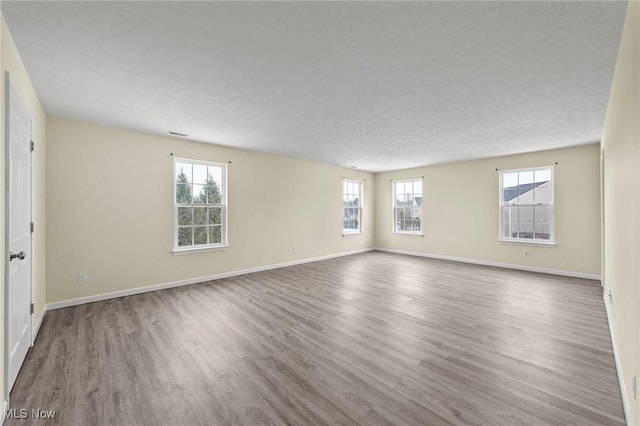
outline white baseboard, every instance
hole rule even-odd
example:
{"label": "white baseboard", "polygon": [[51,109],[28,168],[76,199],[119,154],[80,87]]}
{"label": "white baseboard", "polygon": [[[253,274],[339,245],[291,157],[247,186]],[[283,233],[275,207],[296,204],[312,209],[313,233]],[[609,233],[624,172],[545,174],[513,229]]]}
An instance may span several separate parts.
{"label": "white baseboard", "polygon": [[63,308],[88,303],[155,291],[199,283],[252,273],[309,263],[340,257],[372,251],[374,248],[363,249],[298,260],[235,271],[193,278],[177,281],[130,289],[106,293],[79,298],[54,302],[47,305],[45,311]]}
{"label": "white baseboard", "polygon": [[617,348],[617,342],[613,325],[609,304],[607,298],[606,291],[603,291],[603,296],[609,328],[613,350],[615,363],[622,399],[624,413],[627,425],[634,425],[631,415],[629,399],[626,390],[624,378],[618,351]]}
{"label": "white baseboard", "polygon": [[4,401],[2,408],[2,410],[0,413],[0,425],[2,425],[5,420],[7,411],[8,409],[8,401]]}
{"label": "white baseboard", "polygon": [[[574,277],[596,280],[600,280],[600,276],[575,272],[532,267],[464,258],[446,256],[377,247],[357,250],[310,258],[246,269],[170,282],[89,296],[55,302],[48,304],[43,312],[43,316],[46,311],[132,295],[188,285],[241,275],[303,264],[372,251],[379,251],[438,259],[505,268]],[[40,318],[38,329],[41,323],[42,318]]]}
{"label": "white baseboard", "polygon": [[45,316],[48,309],[47,305],[45,305],[41,311],[41,312],[35,327],[32,332],[32,339],[31,344],[33,345],[34,344],[41,327],[43,321]]}
{"label": "white baseboard", "polygon": [[474,259],[439,255],[401,250],[378,247],[374,250],[385,252],[415,256],[466,263],[497,267],[549,274],[595,280],[599,280],[601,279],[600,275],[587,274],[578,272],[567,271],[534,267],[522,265],[510,264],[498,262],[478,260]]}

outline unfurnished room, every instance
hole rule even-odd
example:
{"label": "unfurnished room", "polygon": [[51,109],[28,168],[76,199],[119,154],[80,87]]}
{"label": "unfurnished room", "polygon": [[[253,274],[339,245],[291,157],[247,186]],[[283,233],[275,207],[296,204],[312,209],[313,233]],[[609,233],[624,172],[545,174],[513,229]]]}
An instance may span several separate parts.
{"label": "unfurnished room", "polygon": [[0,424],[11,425],[640,425],[637,375],[640,370],[640,1],[1,1],[0,113],[3,244],[0,373]]}

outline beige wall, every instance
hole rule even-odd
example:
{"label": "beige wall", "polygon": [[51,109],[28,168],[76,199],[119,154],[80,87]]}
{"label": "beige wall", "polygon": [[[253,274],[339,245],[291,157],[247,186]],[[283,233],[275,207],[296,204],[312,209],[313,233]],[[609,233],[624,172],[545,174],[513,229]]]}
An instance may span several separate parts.
{"label": "beige wall", "polygon": [[[0,262],[0,297],[3,301],[0,304],[0,400],[1,410],[5,408],[4,404],[7,399],[5,390],[6,386],[5,377],[5,354],[6,350],[5,337],[5,314],[4,310],[5,288],[5,261]],[[5,140],[4,123],[5,119],[4,94],[4,85],[0,83],[0,179],[4,188],[5,183]],[[0,259],[6,259],[5,240],[5,198],[3,195],[0,199]],[[2,35],[5,25],[0,6],[0,70],[4,70],[4,63],[3,59],[4,53],[4,38]],[[4,415],[0,415],[0,419],[4,419]]]}
{"label": "beige wall", "polygon": [[632,376],[638,373],[640,366],[640,304],[640,125],[640,3],[629,2],[628,9],[613,81],[602,139],[604,154],[604,279],[605,293],[613,292],[613,303],[608,303],[610,322],[621,366],[621,374],[624,384],[629,413],[628,424],[640,424],[640,407],[638,399],[634,399],[632,389]]}
{"label": "beige wall", "polygon": [[[374,204],[365,204],[362,235],[342,237],[342,177],[365,180],[365,202],[374,198],[374,176],[369,173],[212,145],[59,119],[49,117],[47,125],[47,302],[53,302],[212,275],[369,248],[374,245]],[[173,256],[173,159],[172,152],[176,157],[221,162],[231,161],[228,171],[229,248],[211,252]],[[78,284],[76,275],[81,272],[88,273],[88,284]]]}
{"label": "beige wall", "polygon": [[[35,313],[32,317],[34,328],[38,324],[45,308],[45,197],[46,116],[14,43],[6,23],[2,20],[1,36],[2,80],[0,87],[2,110],[2,121],[4,127],[4,72],[8,71],[13,86],[30,113],[33,121],[33,139],[36,144],[36,150],[32,158],[33,178],[33,218],[36,225],[33,241],[32,274],[33,279],[32,296],[35,306]],[[5,224],[4,213],[5,209],[4,196],[2,196],[0,210],[1,223],[0,228],[2,235],[0,247],[0,258],[6,259],[4,243]],[[5,153],[4,130],[2,136],[0,166],[0,177],[3,183],[0,187],[4,188],[5,174]],[[0,395],[0,403],[8,398],[4,393],[5,383],[3,374]],[[4,260],[0,265],[0,272],[4,286]],[[2,347],[0,357],[4,357],[4,331],[2,331]],[[0,321],[4,321],[4,313],[2,313]],[[4,288],[2,288],[2,293],[4,301]],[[4,366],[0,369],[4,374]],[[4,323],[0,329],[4,330]],[[2,367],[5,361],[2,359]]]}
{"label": "beige wall", "polygon": [[[599,144],[573,148],[502,157],[383,173],[376,175],[376,213],[377,217],[376,238],[378,247],[426,254],[516,265],[597,276],[600,274],[600,207],[599,178]],[[498,175],[497,169],[504,170],[555,165],[555,219],[556,247],[499,242]],[[392,187],[390,180],[412,179],[423,176],[423,237],[397,234],[392,233]],[[531,256],[523,256],[526,249]]]}

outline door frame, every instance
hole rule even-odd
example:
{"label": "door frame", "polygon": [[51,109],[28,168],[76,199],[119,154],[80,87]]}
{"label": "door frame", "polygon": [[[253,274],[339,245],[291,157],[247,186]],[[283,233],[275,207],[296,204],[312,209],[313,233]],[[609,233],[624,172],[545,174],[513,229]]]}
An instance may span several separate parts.
{"label": "door frame", "polygon": [[[8,343],[9,331],[9,272],[8,257],[10,249],[9,244],[10,237],[9,232],[10,209],[8,183],[9,185],[9,165],[11,159],[9,155],[10,131],[9,121],[7,117],[11,112],[11,83],[9,71],[5,71],[3,84],[4,88],[4,111],[3,118],[5,122],[4,131],[5,172],[4,175],[5,180],[4,191],[5,209],[4,207],[5,221],[4,257],[3,261],[5,266],[4,277],[4,347],[4,372],[5,384],[4,382],[5,401],[9,404],[11,387],[9,376],[10,372],[10,347]],[[30,260],[30,281],[29,285],[30,295],[30,303],[33,303],[33,274],[34,270],[33,253],[33,232],[30,236],[31,241],[27,255]],[[30,166],[30,201],[29,210],[30,222],[33,222],[33,195],[34,191],[33,166],[33,156],[31,153]],[[33,347],[33,318],[31,315],[28,326],[29,347]],[[31,124],[31,131],[30,140],[33,141],[33,118],[30,116]]]}

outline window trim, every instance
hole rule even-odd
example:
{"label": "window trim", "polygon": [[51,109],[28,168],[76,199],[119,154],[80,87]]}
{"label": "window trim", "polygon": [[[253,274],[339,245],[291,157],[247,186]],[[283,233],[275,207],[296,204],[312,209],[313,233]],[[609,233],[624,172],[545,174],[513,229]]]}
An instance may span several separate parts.
{"label": "window trim", "polygon": [[[542,246],[555,246],[557,243],[555,237],[555,168],[553,164],[548,166],[528,167],[513,169],[499,170],[498,205],[498,241],[504,243],[522,244]],[[551,207],[550,228],[550,236],[549,240],[540,240],[521,238],[512,238],[503,236],[503,216],[504,198],[503,177],[505,173],[509,173],[533,171],[534,172],[538,170],[550,170],[551,174],[551,204],[546,204],[538,203],[526,206],[547,205]]]}
{"label": "window trim", "polygon": [[[424,209],[424,177],[422,176],[418,178],[395,180],[391,180],[392,192],[392,234],[416,236],[424,237],[423,215]],[[420,231],[396,231],[397,224],[396,213],[396,183],[415,182],[420,181],[422,185],[422,204],[420,207],[421,212],[420,219]]]}
{"label": "window trim", "polygon": [[[174,157],[173,166],[173,176],[172,180],[173,190],[173,246],[172,251],[174,255],[213,251],[224,249],[229,247],[228,238],[228,198],[227,193],[228,167],[226,163],[192,159],[180,157]],[[221,243],[217,244],[213,244],[185,246],[178,246],[178,208],[183,206],[183,203],[176,203],[176,182],[177,162],[191,163],[193,165],[200,165],[213,166],[222,168],[222,181],[220,185],[222,189],[221,200]]]}
{"label": "window trim", "polygon": [[342,217],[343,223],[342,232],[342,236],[346,236],[363,234],[362,223],[363,216],[364,198],[364,180],[360,180],[343,178],[342,181],[342,198],[344,204],[344,183],[354,183],[359,184],[360,190],[359,198],[358,217],[358,229],[356,230],[344,229],[344,212],[345,208],[343,203],[342,212]]}

